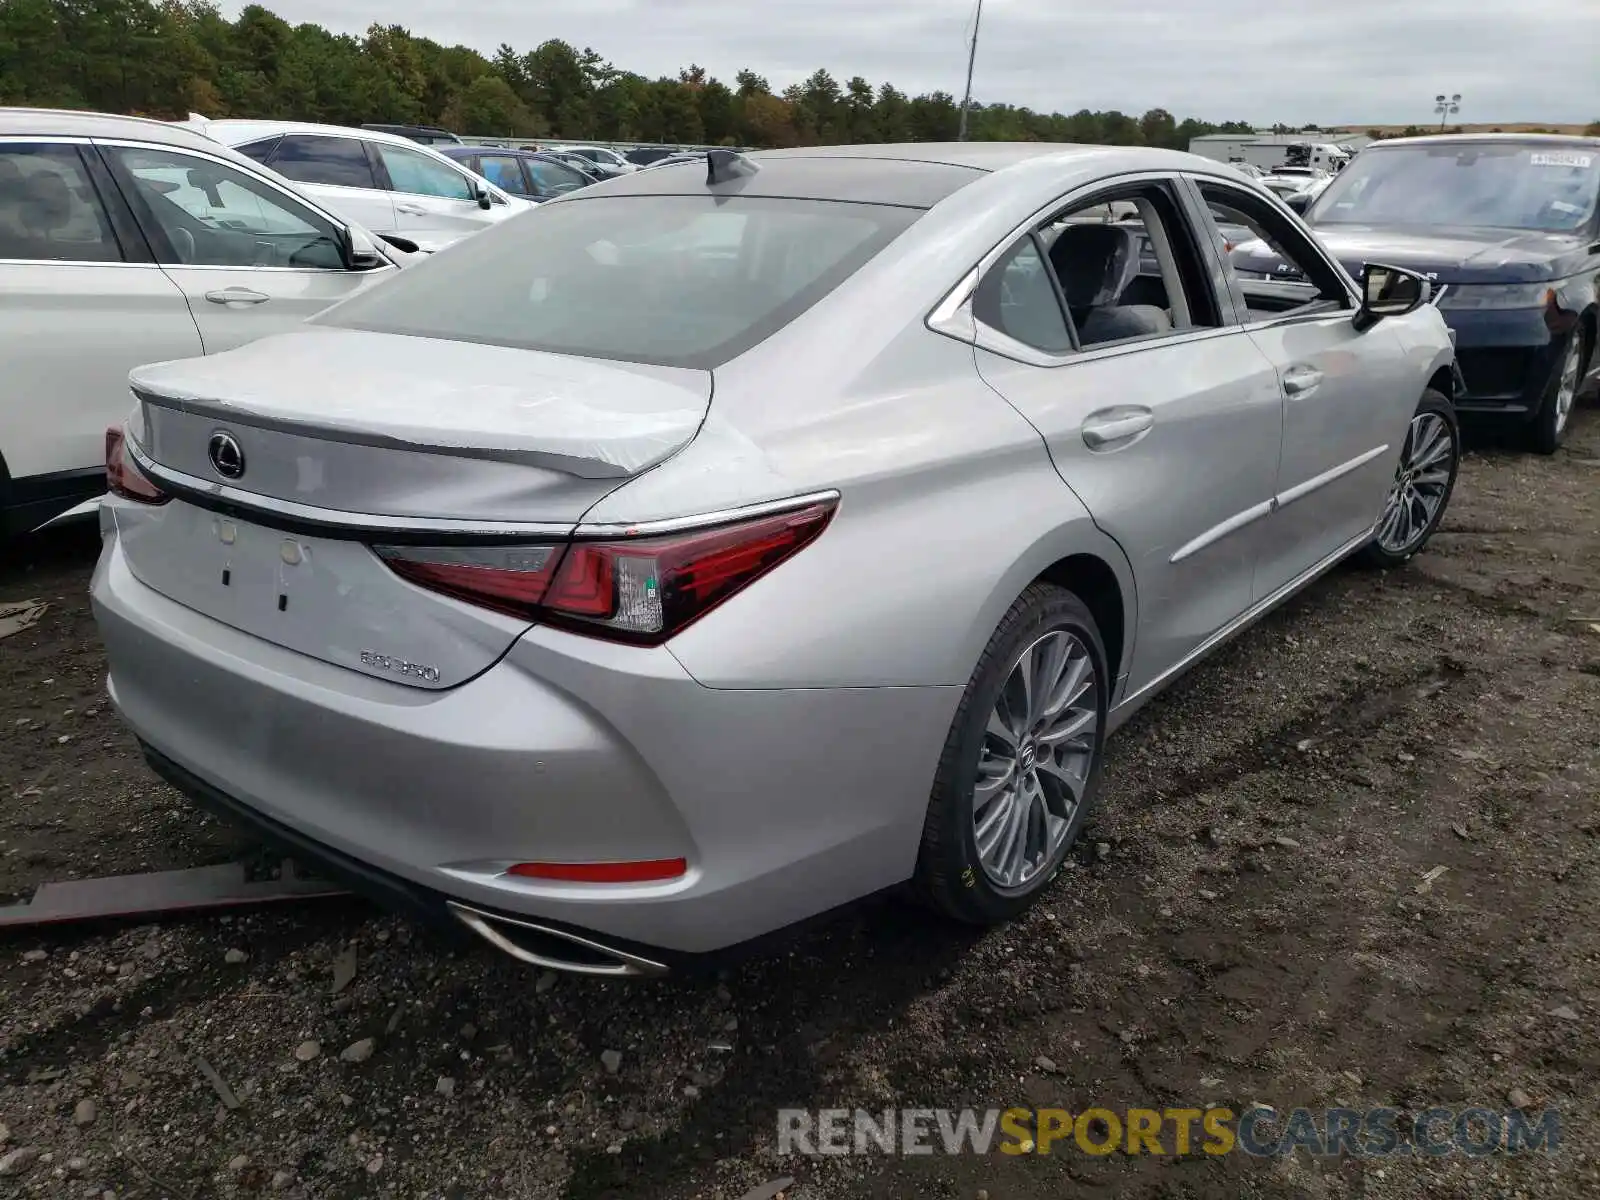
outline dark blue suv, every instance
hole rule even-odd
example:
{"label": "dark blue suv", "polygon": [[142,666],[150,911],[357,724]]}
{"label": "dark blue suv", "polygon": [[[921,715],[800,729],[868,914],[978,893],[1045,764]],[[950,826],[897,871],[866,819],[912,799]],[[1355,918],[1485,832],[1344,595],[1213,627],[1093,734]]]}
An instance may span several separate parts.
{"label": "dark blue suv", "polygon": [[[1432,136],[1380,142],[1363,149],[1311,204],[1304,216],[1324,245],[1359,279],[1363,263],[1374,262],[1416,270],[1432,280],[1439,309],[1455,333],[1460,374],[1456,404],[1464,416],[1479,415],[1523,422],[1534,449],[1551,454],[1562,442],[1580,386],[1594,360],[1600,275],[1600,138],[1510,134]],[[1292,278],[1294,273],[1264,242],[1254,240],[1233,250],[1234,268],[1249,277]]]}

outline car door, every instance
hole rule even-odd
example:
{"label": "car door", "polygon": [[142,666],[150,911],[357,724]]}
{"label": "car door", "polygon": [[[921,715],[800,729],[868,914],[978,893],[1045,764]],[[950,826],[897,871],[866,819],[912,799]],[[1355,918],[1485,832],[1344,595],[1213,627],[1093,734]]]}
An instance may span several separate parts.
{"label": "car door", "polygon": [[397,228],[404,236],[428,245],[442,245],[488,226],[510,214],[504,201],[492,196],[490,209],[483,209],[475,197],[473,177],[455,165],[409,147],[377,142],[372,143],[393,189]]}
{"label": "car door", "polygon": [[173,148],[103,144],[99,149],[128,199],[163,270],[184,293],[208,354],[215,353],[291,328],[335,302],[397,270],[387,263],[359,271],[345,267],[338,224],[272,181],[215,158]]}
{"label": "car door", "polygon": [[[333,213],[377,233],[399,232],[393,198],[378,170],[366,141],[352,136],[288,133],[277,140],[263,164],[297,184],[311,199]],[[253,157],[248,146],[240,146],[239,151]]]}
{"label": "car door", "polygon": [[67,498],[56,511],[103,485],[105,430],[126,416],[130,405],[126,379],[131,368],[150,361],[200,354],[201,340],[180,291],[157,267],[112,184],[84,145],[11,137],[0,140],[0,338],[4,367],[0,372],[0,485],[10,476],[6,505],[45,505],[59,497]]}
{"label": "car door", "polygon": [[[1273,513],[1265,526],[1266,538],[1255,591],[1262,597],[1291,583],[1369,531],[1380,514],[1405,430],[1392,420],[1396,411],[1410,412],[1410,404],[1396,404],[1400,392],[1415,387],[1414,371],[1395,327],[1381,324],[1362,332],[1352,322],[1357,304],[1344,276],[1295,219],[1250,189],[1207,176],[1195,176],[1196,219],[1211,223],[1207,245],[1226,281],[1237,324],[1273,363],[1282,393],[1284,431]],[[1217,224],[1243,225],[1270,245],[1285,268],[1278,278],[1244,279],[1221,250],[1224,239]]]}
{"label": "car door", "polygon": [[1156,684],[1248,610],[1262,518],[1270,510],[1283,417],[1275,375],[1259,349],[1220,309],[1175,178],[1154,174],[1063,199],[1059,215],[1024,233],[988,265],[970,301],[977,361],[981,377],[1039,430],[1061,475],[1101,528],[1120,543],[1134,570],[1139,614],[1126,692],[1129,696]]}

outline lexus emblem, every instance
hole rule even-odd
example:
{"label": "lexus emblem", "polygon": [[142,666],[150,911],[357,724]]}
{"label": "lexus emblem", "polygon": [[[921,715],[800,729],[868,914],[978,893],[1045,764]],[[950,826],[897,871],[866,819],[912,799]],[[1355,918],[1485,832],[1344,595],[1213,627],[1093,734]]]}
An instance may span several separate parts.
{"label": "lexus emblem", "polygon": [[208,457],[213,468],[221,476],[233,481],[243,476],[246,466],[244,452],[235,438],[230,434],[220,431],[213,434],[208,445]]}

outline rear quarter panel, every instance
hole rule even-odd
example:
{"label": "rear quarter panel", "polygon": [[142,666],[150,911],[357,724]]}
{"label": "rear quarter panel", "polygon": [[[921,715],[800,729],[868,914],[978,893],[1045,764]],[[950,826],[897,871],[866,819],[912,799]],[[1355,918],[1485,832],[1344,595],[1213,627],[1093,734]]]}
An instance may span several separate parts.
{"label": "rear quarter panel", "polygon": [[842,496],[833,522],[816,542],[672,640],[668,646],[696,680],[715,689],[964,685],[1005,610],[1033,579],[1067,554],[1094,553],[1109,563],[1123,587],[1125,628],[1133,627],[1131,575],[1118,547],[1095,528],[1085,509],[1059,478],[1036,431],[978,378],[971,347],[918,328],[907,331],[887,359],[906,364],[904,375],[869,372],[846,403],[822,420],[767,431],[759,448],[725,428],[709,429],[687,450],[654,472],[649,487],[731,497],[836,488]]}

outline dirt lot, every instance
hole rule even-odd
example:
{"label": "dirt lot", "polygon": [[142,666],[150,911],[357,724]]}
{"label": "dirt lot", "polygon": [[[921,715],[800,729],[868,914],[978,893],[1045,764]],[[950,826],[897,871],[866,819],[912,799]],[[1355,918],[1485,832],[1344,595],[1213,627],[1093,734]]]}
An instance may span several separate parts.
{"label": "dirt lot", "polygon": [[[1600,1194],[1600,811],[1600,412],[1591,399],[1565,452],[1546,460],[1485,446],[1469,457],[1444,531],[1410,568],[1387,576],[1340,570],[1200,669],[1113,740],[1103,807],[1077,861],[1025,923],[976,938],[892,903],[875,903],[720,977],[625,986],[537,976],[474,949],[461,950],[353,901],[328,901],[242,917],[0,938],[0,1154],[31,1147],[41,1156],[0,1186],[0,1195],[162,1197],[728,1197],[791,1175],[790,1200],[881,1197],[1590,1197]],[[51,605],[38,627],[0,642],[0,896],[24,894],[42,880],[225,860],[243,847],[155,781],[102,699],[102,662],[84,591],[96,544],[91,533],[5,550],[0,601],[39,596]],[[1320,1160],[1190,1156],[781,1159],[773,1152],[778,1107],[1274,1105],[1504,1108],[1560,1109],[1563,1144],[1556,1155]],[[355,948],[356,977],[335,994],[335,962]],[[196,1060],[214,1069],[238,1103],[226,1108]]]}

